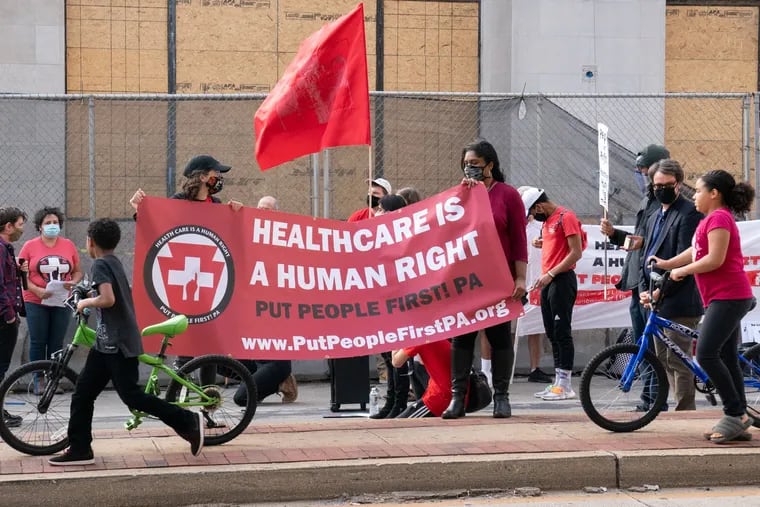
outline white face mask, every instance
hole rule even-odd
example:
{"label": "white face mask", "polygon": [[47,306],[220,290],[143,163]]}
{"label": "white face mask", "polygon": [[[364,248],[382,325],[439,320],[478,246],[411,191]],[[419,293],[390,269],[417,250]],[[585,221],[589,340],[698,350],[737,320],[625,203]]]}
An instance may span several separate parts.
{"label": "white face mask", "polygon": [[47,224],[42,226],[42,232],[44,236],[49,238],[53,238],[57,237],[60,233],[60,226],[57,224]]}

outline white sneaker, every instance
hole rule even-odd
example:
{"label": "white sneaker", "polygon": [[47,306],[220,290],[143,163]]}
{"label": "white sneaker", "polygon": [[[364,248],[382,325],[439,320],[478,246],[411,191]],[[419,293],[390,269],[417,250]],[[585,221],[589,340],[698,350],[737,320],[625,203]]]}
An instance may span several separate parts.
{"label": "white sneaker", "polygon": [[571,399],[576,397],[576,393],[571,388],[567,388],[560,386],[552,386],[549,392],[543,395],[541,398],[546,401],[550,401]]}
{"label": "white sneaker", "polygon": [[534,393],[534,397],[538,398],[542,398],[544,395],[549,394],[554,386],[553,384],[548,384],[542,391]]}

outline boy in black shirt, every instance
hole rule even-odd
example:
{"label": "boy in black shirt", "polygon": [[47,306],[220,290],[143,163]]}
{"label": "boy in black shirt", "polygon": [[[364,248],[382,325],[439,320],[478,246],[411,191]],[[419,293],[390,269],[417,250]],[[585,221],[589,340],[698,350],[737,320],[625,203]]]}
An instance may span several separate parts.
{"label": "boy in black shirt", "polygon": [[87,308],[95,308],[97,318],[96,341],[89,353],[84,367],[79,376],[72,399],[68,434],[70,446],[64,453],[49,460],[50,465],[81,465],[94,463],[91,428],[95,401],[110,379],[121,400],[131,408],[156,416],[191,444],[191,451],[194,456],[200,455],[204,439],[202,414],[189,411],[171,404],[155,396],[147,394],[138,385],[138,356],[143,352],[141,335],[136,322],[131,290],[121,263],[112,253],[120,239],[120,228],[114,220],[100,218],[89,225],[87,233],[87,250],[90,256],[95,259],[92,270],[92,282],[97,295],[79,301],[76,310],[80,312]]}

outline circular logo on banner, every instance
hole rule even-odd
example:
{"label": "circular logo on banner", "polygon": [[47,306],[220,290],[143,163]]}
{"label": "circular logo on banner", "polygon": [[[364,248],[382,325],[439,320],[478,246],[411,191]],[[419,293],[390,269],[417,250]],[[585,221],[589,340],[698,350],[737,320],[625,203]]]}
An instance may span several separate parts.
{"label": "circular logo on banner", "polygon": [[234,289],[234,267],[228,247],[212,230],[200,226],[184,225],[169,230],[154,242],[146,258],[144,273],[144,285],[148,294],[156,308],[168,317],[177,314],[187,315],[190,324],[204,323],[219,317],[229,303]]}

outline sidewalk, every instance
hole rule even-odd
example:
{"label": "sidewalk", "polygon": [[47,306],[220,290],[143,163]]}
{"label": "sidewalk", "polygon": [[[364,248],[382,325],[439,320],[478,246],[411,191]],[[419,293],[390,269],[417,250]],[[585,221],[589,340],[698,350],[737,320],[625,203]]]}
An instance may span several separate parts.
{"label": "sidewalk", "polygon": [[[14,505],[13,497],[22,505],[60,505],[60,499],[88,501],[91,505],[138,505],[287,500],[326,498],[383,491],[534,487],[545,489],[577,489],[586,486],[624,487],[657,483],[660,487],[757,484],[757,462],[760,457],[760,431],[752,429],[754,441],[720,446],[704,440],[701,435],[720,418],[719,409],[702,407],[694,413],[664,413],[644,429],[628,434],[609,433],[592,424],[581,411],[578,400],[536,403],[530,394],[537,385],[517,382],[512,387],[514,417],[504,420],[491,419],[489,409],[452,422],[439,419],[371,420],[364,418],[322,418],[329,403],[328,385],[300,386],[305,398],[291,405],[264,402],[247,431],[227,445],[205,448],[200,457],[189,455],[187,443],[158,422],[129,433],[117,427],[95,430],[95,465],[52,468],[45,457],[25,456],[0,443],[0,488],[3,492],[3,505]],[[312,417],[271,416],[269,412],[305,409],[315,413]]]}

